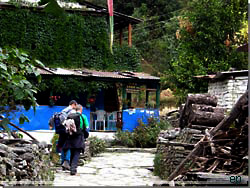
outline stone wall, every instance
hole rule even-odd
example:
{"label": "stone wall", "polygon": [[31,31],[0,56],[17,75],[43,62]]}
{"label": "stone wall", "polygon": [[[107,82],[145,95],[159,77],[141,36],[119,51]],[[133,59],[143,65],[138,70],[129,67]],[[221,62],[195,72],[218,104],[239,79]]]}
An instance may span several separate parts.
{"label": "stone wall", "polygon": [[203,131],[187,128],[182,129],[182,130],[178,128],[175,128],[171,130],[162,130],[159,134],[157,141],[157,147],[155,163],[154,168],[155,173],[163,179],[167,179],[167,178],[176,168],[187,155],[193,150],[194,146],[200,139],[203,135]]}
{"label": "stone wall", "polygon": [[30,141],[19,139],[1,139],[0,142],[0,185],[4,186],[27,185],[51,185],[52,181],[54,180],[54,176],[53,165],[50,159],[50,146],[45,143],[33,143]]}
{"label": "stone wall", "polygon": [[233,79],[228,79],[221,81],[214,82],[210,82],[208,88],[208,93],[212,95],[215,95],[218,99],[218,107],[223,107],[227,109],[231,109],[236,102],[239,97],[246,91],[248,82],[248,77],[246,76],[244,77],[236,77]]}

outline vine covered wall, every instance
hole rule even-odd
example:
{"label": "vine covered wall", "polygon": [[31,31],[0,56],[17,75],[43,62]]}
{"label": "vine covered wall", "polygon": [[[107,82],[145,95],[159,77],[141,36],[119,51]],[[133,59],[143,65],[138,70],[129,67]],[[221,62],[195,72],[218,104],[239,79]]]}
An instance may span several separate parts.
{"label": "vine covered wall", "polygon": [[109,45],[108,26],[105,16],[83,16],[78,13],[68,14],[64,17],[57,17],[43,12],[17,8],[13,10],[8,10],[4,9],[0,11],[0,46],[13,46],[24,50],[34,58],[38,59],[43,62],[46,66],[53,67],[75,68],[79,68],[83,67],[88,68],[92,68],[98,70],[123,70],[138,71],[140,68],[140,57],[138,51],[134,48],[130,48],[127,46],[114,45],[114,55],[110,53]]}

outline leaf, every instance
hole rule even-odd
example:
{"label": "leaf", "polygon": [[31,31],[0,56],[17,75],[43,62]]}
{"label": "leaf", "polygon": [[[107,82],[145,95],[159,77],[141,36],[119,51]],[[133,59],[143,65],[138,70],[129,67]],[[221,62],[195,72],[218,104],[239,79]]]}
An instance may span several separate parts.
{"label": "leaf", "polygon": [[21,63],[23,63],[28,60],[30,60],[26,57],[20,56],[17,57],[21,60]]}
{"label": "leaf", "polygon": [[39,83],[41,83],[42,79],[42,76],[40,75],[37,76],[38,82]]}
{"label": "leaf", "polygon": [[64,12],[65,13],[63,8],[60,7],[56,0],[49,0],[48,4],[47,4],[43,10],[47,13],[53,14],[55,16],[60,17],[64,16]]}
{"label": "leaf", "polygon": [[23,114],[21,114],[19,118],[19,124],[24,124],[24,122],[30,122],[28,118],[28,117]]}
{"label": "leaf", "polygon": [[1,68],[5,71],[7,71],[7,66],[3,63],[0,62],[0,68]]}
{"label": "leaf", "polygon": [[16,100],[22,100],[24,97],[25,96],[22,90],[16,90],[15,94],[16,98]]}
{"label": "leaf", "polygon": [[40,0],[38,3],[38,5],[41,5],[39,6],[44,5],[50,2],[50,0]]}
{"label": "leaf", "polygon": [[8,126],[9,122],[10,122],[8,118],[4,118],[1,122],[0,120],[0,125],[4,130],[9,131],[10,131],[9,127]]}
{"label": "leaf", "polygon": [[35,60],[36,65],[40,66],[41,67],[45,67],[43,63],[41,61],[37,60]]}

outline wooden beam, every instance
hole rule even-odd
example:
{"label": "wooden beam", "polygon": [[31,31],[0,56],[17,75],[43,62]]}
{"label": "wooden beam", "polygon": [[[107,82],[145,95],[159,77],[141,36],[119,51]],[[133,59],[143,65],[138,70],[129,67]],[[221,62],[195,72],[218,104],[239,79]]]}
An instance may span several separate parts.
{"label": "wooden beam", "polygon": [[120,46],[122,46],[123,38],[123,31],[121,27],[120,30],[120,35],[119,33],[120,41]]}
{"label": "wooden beam", "polygon": [[149,91],[147,89],[146,91],[146,106],[145,106],[147,109],[148,105],[149,95]]}
{"label": "wooden beam", "polygon": [[160,85],[158,82],[156,92],[156,108],[159,108],[160,106]]}
{"label": "wooden beam", "polygon": [[132,25],[133,24],[129,23],[128,28],[128,43],[129,47],[132,47]]}
{"label": "wooden beam", "polygon": [[[233,107],[229,115],[223,119],[220,123],[209,132],[209,137],[213,139],[213,138],[218,131],[220,130],[224,130],[228,129],[233,122],[238,118],[242,111],[242,107],[246,104],[248,103],[248,89],[238,100],[234,106]],[[172,180],[179,175],[184,171],[188,169],[185,169],[185,165],[189,162],[189,163],[192,162],[196,155],[197,157],[203,150],[204,144],[203,146],[203,141],[207,141],[208,135],[204,135],[204,137],[197,143],[195,147],[192,151],[176,168],[170,175],[167,180],[170,181]]]}
{"label": "wooden beam", "polygon": [[126,105],[127,95],[126,89],[127,85],[125,84],[123,84],[122,87],[122,103],[123,109],[127,109],[127,103]]}

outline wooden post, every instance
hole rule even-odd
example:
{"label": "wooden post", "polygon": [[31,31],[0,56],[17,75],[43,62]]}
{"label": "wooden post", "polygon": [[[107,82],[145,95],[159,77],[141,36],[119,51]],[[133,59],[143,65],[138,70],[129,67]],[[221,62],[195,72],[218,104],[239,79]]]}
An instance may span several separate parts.
{"label": "wooden post", "polygon": [[120,46],[122,46],[123,38],[123,31],[121,27],[120,29]]}
{"label": "wooden post", "polygon": [[132,27],[131,23],[129,23],[128,28],[128,46],[131,47],[132,47]]}
{"label": "wooden post", "polygon": [[160,85],[158,82],[156,92],[156,108],[159,108],[160,106]]}
{"label": "wooden post", "polygon": [[148,102],[149,96],[149,92],[150,91],[146,90],[146,109],[148,106]]}
{"label": "wooden post", "polygon": [[127,107],[127,102],[126,104],[127,99],[126,101],[127,97],[126,88],[126,84],[123,84],[122,87],[122,103],[123,109],[126,109]]}

